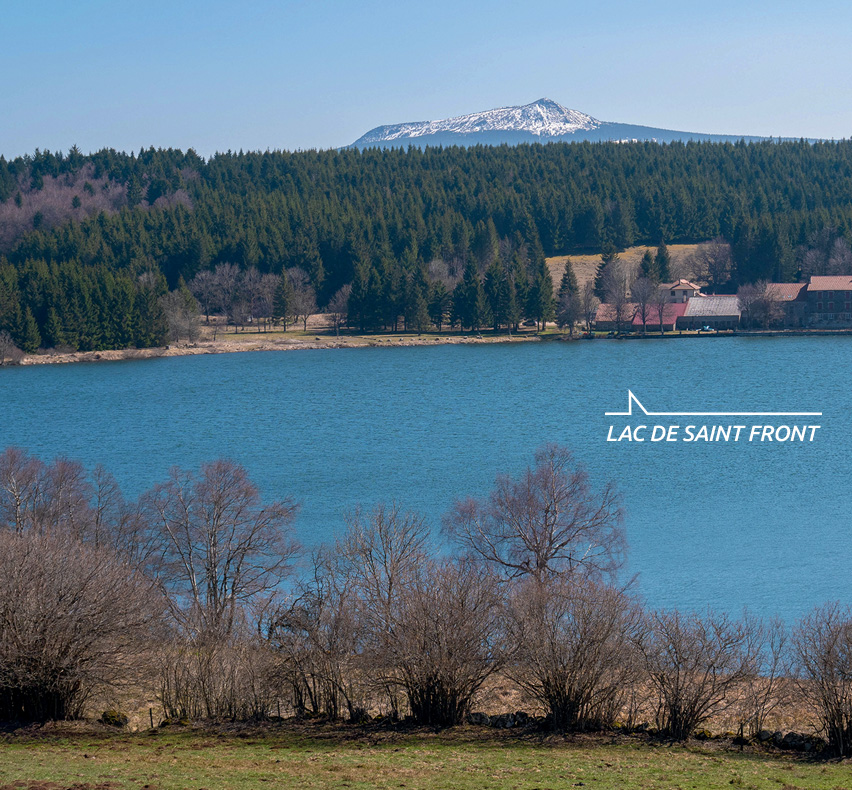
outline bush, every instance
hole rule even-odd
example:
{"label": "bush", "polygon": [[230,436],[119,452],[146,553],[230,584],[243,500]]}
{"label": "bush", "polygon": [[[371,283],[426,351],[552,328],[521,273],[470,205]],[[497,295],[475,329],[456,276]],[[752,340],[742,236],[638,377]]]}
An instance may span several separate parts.
{"label": "bush", "polygon": [[24,722],[78,717],[90,696],[101,687],[136,681],[144,667],[144,649],[158,616],[150,582],[118,560],[112,552],[90,548],[69,537],[31,532],[19,534],[0,531],[0,720]]}
{"label": "bush", "polygon": [[128,716],[117,710],[112,709],[103,712],[100,719],[100,722],[105,725],[119,728],[123,728],[128,724],[129,720]]}
{"label": "bush", "polygon": [[613,725],[626,691],[636,683],[638,673],[636,652],[633,646],[641,621],[640,611],[633,601],[623,593],[611,587],[582,579],[556,579],[544,585],[533,579],[515,589],[510,601],[507,620],[508,649],[512,656],[508,673],[531,696],[545,706],[552,727],[559,730],[580,730],[599,729]]}
{"label": "bush", "polygon": [[713,715],[727,709],[734,701],[734,691],[739,689],[746,680],[756,674],[758,661],[757,651],[748,623],[732,621],[726,616],[709,612],[704,616],[674,612],[653,612],[648,618],[640,646],[648,678],[657,694],[657,725],[663,733],[680,740],[688,738],[700,725]]}
{"label": "bush", "polygon": [[830,749],[839,756],[852,756],[852,611],[835,603],[822,606],[805,617],[794,632],[792,640],[795,666],[800,690],[803,697],[815,711],[828,738]]}

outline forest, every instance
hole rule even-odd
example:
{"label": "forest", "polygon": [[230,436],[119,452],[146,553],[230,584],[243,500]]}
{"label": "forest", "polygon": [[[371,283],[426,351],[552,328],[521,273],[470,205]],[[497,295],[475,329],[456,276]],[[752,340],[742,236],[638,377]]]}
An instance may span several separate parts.
{"label": "forest", "polygon": [[203,464],[199,470],[171,469],[168,478],[133,500],[125,499],[110,472],[61,457],[47,463],[16,447],[0,452],[0,722],[16,724],[101,715],[103,722],[119,727],[142,709],[145,726],[193,720],[240,721],[289,717],[445,727],[491,721],[477,707],[496,680],[510,687],[521,710],[496,717],[496,726],[534,727],[541,731],[648,731],[679,741],[724,721],[747,741],[771,737],[774,723],[793,721],[805,730],[776,745],[846,756],[852,755],[852,611],[833,603],[816,608],[792,626],[750,615],[653,609],[645,604],[623,571],[627,551],[620,494],[614,484],[594,481],[567,448],[552,444],[540,447],[530,465],[517,476],[500,475],[486,497],[458,499],[444,517],[442,533],[397,502],[349,512],[346,528],[334,542],[302,548],[293,538],[298,506],[290,497],[265,502],[243,467],[226,458]]}
{"label": "forest", "polygon": [[[609,254],[634,244],[653,245],[720,240],[730,245],[732,264],[718,290],[734,294],[739,286],[763,280],[789,282],[807,274],[814,249],[852,241],[852,141],[748,143],[594,143],[393,150],[218,153],[206,161],[192,151],[147,149],[131,155],[106,149],[86,156],[73,147],[67,154],[44,151],[0,163],[0,326],[26,351],[59,346],[82,350],[160,345],[169,335],[162,297],[223,266],[278,277],[294,270],[303,272],[321,310],[346,288],[347,323],[358,329],[440,326],[514,325],[525,319],[540,322],[553,316],[552,287],[543,262],[546,256],[588,252]],[[266,318],[276,317],[273,295],[266,299]],[[287,310],[282,292],[277,313]]]}

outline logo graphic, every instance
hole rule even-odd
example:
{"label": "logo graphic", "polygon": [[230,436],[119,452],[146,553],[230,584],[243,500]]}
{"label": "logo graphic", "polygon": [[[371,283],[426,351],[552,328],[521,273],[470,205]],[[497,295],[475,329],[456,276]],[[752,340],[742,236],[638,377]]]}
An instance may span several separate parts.
{"label": "logo graphic", "polygon": [[636,413],[648,416],[664,416],[668,417],[681,416],[743,417],[774,416],[822,416],[822,412],[815,412],[797,411],[793,412],[771,411],[648,411],[632,392],[628,389],[628,410],[624,412],[605,412],[605,416],[634,416],[633,407],[634,403],[640,411]]}

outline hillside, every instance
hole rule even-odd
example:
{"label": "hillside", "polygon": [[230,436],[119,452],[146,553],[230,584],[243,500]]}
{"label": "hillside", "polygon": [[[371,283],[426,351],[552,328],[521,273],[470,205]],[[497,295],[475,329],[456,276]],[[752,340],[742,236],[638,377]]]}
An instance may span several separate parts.
{"label": "hillside", "polygon": [[46,346],[90,350],[163,345],[170,330],[160,308],[165,293],[192,284],[196,297],[210,302],[195,278],[218,278],[213,307],[237,323],[274,318],[273,284],[286,272],[311,289],[319,309],[325,308],[344,286],[352,285],[348,316],[360,331],[443,325],[490,325],[488,316],[465,315],[455,289],[467,274],[467,307],[479,304],[476,287],[508,278],[518,293],[505,295],[511,315],[495,322],[503,325],[536,318],[547,305],[536,303],[544,259],[575,255],[582,275],[584,255],[594,259],[605,244],[626,250],[643,245],[686,245],[722,236],[731,246],[733,262],[726,288],[763,279],[780,282],[846,265],[852,233],[852,141],[829,143],[558,144],[468,148],[219,154],[206,161],[192,151],[148,150],[131,155],[105,150],[92,154],[40,152],[0,164],[0,328],[27,352]]}
{"label": "hillside", "polygon": [[[577,254],[569,256],[556,256],[547,258],[547,264],[555,287],[557,288],[563,275],[566,260],[570,259],[580,289],[588,281],[594,279],[598,266],[601,261],[600,255],[594,254]],[[698,245],[692,244],[673,244],[667,246],[671,257],[671,273],[673,278],[693,278],[694,274],[692,270],[690,258]],[[656,247],[639,245],[627,249],[620,253],[620,261],[625,265],[633,270],[637,269],[646,250],[656,252]]]}

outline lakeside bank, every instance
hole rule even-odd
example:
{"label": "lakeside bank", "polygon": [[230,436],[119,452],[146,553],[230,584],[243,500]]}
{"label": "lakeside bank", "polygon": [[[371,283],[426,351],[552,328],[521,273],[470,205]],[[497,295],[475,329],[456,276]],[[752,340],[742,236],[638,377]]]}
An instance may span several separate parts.
{"label": "lakeside bank", "polygon": [[87,362],[115,361],[263,351],[285,351],[360,348],[407,347],[445,345],[503,344],[551,341],[602,340],[666,340],[698,338],[840,336],[852,336],[852,329],[790,329],[786,330],[733,330],[718,332],[693,331],[658,333],[629,333],[619,335],[576,333],[571,337],[567,333],[522,331],[512,335],[500,334],[441,334],[437,333],[373,335],[359,335],[301,334],[274,332],[245,332],[162,347],[117,349],[93,351],[48,352],[23,356],[19,364],[25,366]]}

